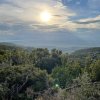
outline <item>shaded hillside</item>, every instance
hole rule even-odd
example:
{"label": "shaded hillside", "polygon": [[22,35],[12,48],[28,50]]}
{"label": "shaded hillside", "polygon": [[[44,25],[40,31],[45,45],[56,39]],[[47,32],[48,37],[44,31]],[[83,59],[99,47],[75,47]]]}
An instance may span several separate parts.
{"label": "shaded hillside", "polygon": [[93,47],[95,48],[82,49],[76,51],[71,54],[72,55],[78,57],[79,56],[83,56],[92,55],[93,56],[100,55],[100,47]]}
{"label": "shaded hillside", "polygon": [[1,42],[0,45],[0,50],[13,50],[18,48],[22,48],[21,47],[14,44],[13,43]]}

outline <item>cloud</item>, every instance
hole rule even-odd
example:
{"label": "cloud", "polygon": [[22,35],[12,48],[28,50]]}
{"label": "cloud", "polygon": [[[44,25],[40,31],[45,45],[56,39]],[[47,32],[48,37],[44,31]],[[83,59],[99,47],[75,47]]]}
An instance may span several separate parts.
{"label": "cloud", "polygon": [[[6,2],[1,3],[0,8],[0,22],[6,25],[2,26],[0,26],[1,27],[0,30],[2,31],[6,30],[7,31],[12,30],[14,33],[14,31],[27,30],[34,30],[46,32],[49,31],[57,31],[64,30],[73,31],[77,31],[79,29],[99,29],[100,26],[98,22],[100,22],[100,15],[94,18],[90,18],[82,19],[74,21],[70,20],[72,19],[70,18],[78,15],[72,10],[62,4],[61,0],[42,0],[42,3],[41,0],[5,0]],[[51,21],[49,23],[45,23],[41,22],[40,17],[40,12],[47,10],[51,13],[53,17]]]}
{"label": "cloud", "polygon": [[86,24],[91,23],[96,23],[100,22],[100,15],[97,16],[93,18],[92,18],[81,19],[77,22]]}
{"label": "cloud", "polygon": [[[41,0],[34,1],[32,0],[5,0],[9,3],[4,3],[1,5],[0,6],[0,20],[1,22],[6,24],[10,23],[11,25],[11,22],[14,26],[14,24],[23,23],[29,25],[30,27],[32,23],[33,24],[33,27],[31,28],[37,29],[37,28],[41,30],[43,28],[45,30],[49,29],[54,30],[55,28],[55,30],[61,27],[58,26],[66,21],[68,21],[70,16],[75,16],[76,14],[66,7],[60,2],[52,0],[43,0],[41,3]],[[53,18],[50,23],[47,23],[46,25],[40,21],[40,13],[45,10],[47,10],[52,14]],[[35,24],[40,24],[38,25],[34,25]]]}
{"label": "cloud", "polygon": [[81,19],[74,21],[68,21],[61,25],[61,29],[62,28],[72,31],[77,31],[79,29],[98,29],[99,31],[100,27],[100,15],[97,16],[93,18],[89,18]]}
{"label": "cloud", "polygon": [[0,35],[4,36],[8,35],[12,36],[10,35],[14,35],[15,34],[9,31],[2,31],[4,32],[0,31]]}
{"label": "cloud", "polygon": [[34,1],[32,0],[8,0],[9,3],[2,4],[0,7],[0,20],[1,18],[3,22],[4,20],[8,21],[8,20],[12,21],[10,20],[14,21],[19,20],[27,22],[28,20],[28,22],[32,22],[34,21],[38,22],[40,21],[39,18],[40,13],[45,10],[48,10],[52,13],[58,15],[66,15],[66,17],[68,16],[72,16],[75,14],[72,12],[68,10],[70,9],[66,9],[60,2],[54,2],[54,0],[43,0],[41,3],[41,0]]}
{"label": "cloud", "polygon": [[97,15],[97,16],[93,18],[89,18],[81,19],[75,22],[78,29],[79,28],[92,29],[100,29],[100,15]]}

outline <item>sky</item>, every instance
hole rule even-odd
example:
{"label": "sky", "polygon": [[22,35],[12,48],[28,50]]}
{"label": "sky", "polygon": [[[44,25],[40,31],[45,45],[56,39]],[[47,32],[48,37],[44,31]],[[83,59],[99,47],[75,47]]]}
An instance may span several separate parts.
{"label": "sky", "polygon": [[[74,46],[88,47],[93,46],[91,47],[100,46],[100,0],[0,0],[0,42],[9,42],[19,44],[24,46],[43,47],[62,47],[60,48],[67,47],[76,47]],[[51,17],[48,22],[44,21],[47,19],[41,19],[41,14],[44,12],[48,12],[52,18]]]}

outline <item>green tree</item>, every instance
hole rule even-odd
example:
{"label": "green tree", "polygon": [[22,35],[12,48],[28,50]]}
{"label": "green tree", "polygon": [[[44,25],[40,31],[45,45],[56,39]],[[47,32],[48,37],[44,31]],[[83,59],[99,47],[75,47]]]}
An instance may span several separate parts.
{"label": "green tree", "polygon": [[93,62],[90,66],[90,72],[89,72],[91,77],[93,81],[100,81],[100,60],[97,60]]}
{"label": "green tree", "polygon": [[81,68],[79,64],[80,63],[74,62],[73,64],[68,66],[69,65],[61,66],[54,68],[53,72],[52,73],[52,77],[54,78],[56,83],[59,84],[60,87],[63,88],[67,87],[72,84],[73,79],[74,79],[79,76],[80,73],[81,75]]}
{"label": "green tree", "polygon": [[[0,68],[0,89],[1,93],[0,91],[1,94],[0,95],[4,95],[5,98],[5,96],[7,97],[11,97],[14,99],[12,100],[16,100],[16,98],[23,98],[23,96],[20,97],[19,95],[24,95],[27,93],[24,91],[28,90],[26,89],[31,87],[31,89],[35,92],[43,91],[43,90],[47,89],[48,85],[47,82],[48,84],[47,80],[48,82],[48,77],[45,71],[42,71],[36,68],[29,66],[13,66],[15,67],[11,66],[13,67],[4,67]],[[2,84],[2,83],[6,83],[5,86],[3,85]],[[8,90],[10,91],[5,91]],[[3,100],[2,98],[1,100]]]}
{"label": "green tree", "polygon": [[67,94],[67,99],[72,100],[99,100],[100,98],[100,93],[99,88],[100,90],[100,84],[97,85],[97,84],[91,82],[91,80],[88,73],[86,72],[83,73],[83,74],[74,80],[74,83],[71,88],[70,88],[66,90],[67,92],[66,96]]}

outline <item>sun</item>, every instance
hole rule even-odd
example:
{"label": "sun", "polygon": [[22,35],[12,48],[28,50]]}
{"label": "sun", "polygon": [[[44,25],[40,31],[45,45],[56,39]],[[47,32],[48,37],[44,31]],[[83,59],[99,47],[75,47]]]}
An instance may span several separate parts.
{"label": "sun", "polygon": [[40,15],[41,21],[45,22],[49,22],[50,21],[52,17],[51,13],[47,11],[43,11]]}

